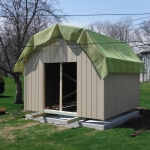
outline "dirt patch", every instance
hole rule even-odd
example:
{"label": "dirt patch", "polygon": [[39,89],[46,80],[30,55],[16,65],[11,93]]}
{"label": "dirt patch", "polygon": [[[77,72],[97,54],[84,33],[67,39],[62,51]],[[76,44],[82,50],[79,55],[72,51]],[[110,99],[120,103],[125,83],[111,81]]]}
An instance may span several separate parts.
{"label": "dirt patch", "polygon": [[15,118],[13,117],[10,118],[0,119],[0,124],[2,122],[6,122]]}
{"label": "dirt patch", "polygon": [[150,110],[148,109],[138,108],[135,110],[139,111],[140,116],[139,117],[130,119],[122,124],[123,125],[118,126],[120,129],[120,127],[125,128],[134,128],[135,130],[140,129],[146,126],[147,126],[149,131],[150,127]]}
{"label": "dirt patch", "polygon": [[57,126],[56,130],[63,130],[68,129],[68,127],[61,125],[55,125]]}
{"label": "dirt patch", "polygon": [[7,127],[4,127],[3,132],[8,131],[16,130],[23,129],[34,126],[38,124],[40,124],[40,122],[33,122],[26,124],[23,126],[17,126],[9,127],[11,126]]}
{"label": "dirt patch", "polygon": [[92,136],[96,134],[97,132],[97,130],[93,131],[89,132],[83,134],[86,136]]}
{"label": "dirt patch", "polygon": [[16,135],[13,135],[9,132],[12,131],[22,129],[28,128],[34,126],[38,124],[40,124],[40,122],[31,122],[33,123],[29,123],[22,126],[14,126],[4,127],[2,132],[0,132],[0,136],[4,139],[14,140],[15,136]]}

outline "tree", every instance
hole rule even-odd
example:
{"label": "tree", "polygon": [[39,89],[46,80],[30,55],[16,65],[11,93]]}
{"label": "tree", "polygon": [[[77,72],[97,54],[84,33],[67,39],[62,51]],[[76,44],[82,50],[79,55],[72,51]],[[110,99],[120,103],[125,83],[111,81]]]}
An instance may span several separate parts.
{"label": "tree", "polygon": [[132,29],[132,22],[131,18],[127,16],[128,17],[122,18],[114,23],[110,23],[109,21],[105,21],[105,22],[98,21],[94,23],[93,23],[90,24],[86,27],[91,30],[111,37],[128,43],[131,45],[132,45],[132,40],[134,36],[134,33]]}
{"label": "tree", "polygon": [[90,24],[86,26],[86,28],[98,33],[106,35],[109,35],[111,31],[112,25],[109,21],[103,21],[105,22],[97,21],[93,23],[90,23]]}
{"label": "tree", "polygon": [[31,37],[32,35],[49,26],[55,23],[61,22],[67,18],[65,17],[60,15],[56,15],[59,13],[63,14],[63,12],[59,9],[57,9],[58,4],[58,0],[52,0],[48,2],[47,0],[0,0],[0,15],[1,19],[0,28],[0,69],[11,75],[14,79],[16,86],[16,98],[15,103],[18,104],[23,103],[22,96],[22,85],[20,79],[20,73],[14,73],[13,70],[14,66],[28,41]]}
{"label": "tree", "polygon": [[149,43],[150,39],[150,20],[146,20],[148,21],[143,21],[140,26],[140,28],[136,29],[135,32],[135,40],[138,42],[136,43],[137,45],[135,46],[139,48],[139,50],[145,49],[150,46],[150,41]]}

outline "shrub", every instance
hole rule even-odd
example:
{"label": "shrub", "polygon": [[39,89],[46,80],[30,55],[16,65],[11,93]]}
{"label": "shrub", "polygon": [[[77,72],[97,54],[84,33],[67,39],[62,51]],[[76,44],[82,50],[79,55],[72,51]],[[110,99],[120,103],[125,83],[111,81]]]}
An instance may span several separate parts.
{"label": "shrub", "polygon": [[4,89],[5,84],[4,80],[1,76],[0,79],[0,94],[2,94],[4,92],[5,88]]}

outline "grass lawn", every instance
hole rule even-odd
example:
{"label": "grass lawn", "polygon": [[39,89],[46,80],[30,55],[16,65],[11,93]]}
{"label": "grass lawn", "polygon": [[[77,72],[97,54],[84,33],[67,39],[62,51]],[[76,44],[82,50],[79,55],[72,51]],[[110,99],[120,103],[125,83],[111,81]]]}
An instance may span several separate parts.
{"label": "grass lawn", "polygon": [[[0,107],[5,107],[8,113],[5,115],[0,115],[0,149],[5,150],[35,150],[33,149],[39,150],[43,149],[44,150],[136,150],[150,150],[150,133],[144,131],[134,138],[130,137],[130,134],[143,127],[144,123],[140,119],[135,122],[129,123],[129,122],[124,125],[109,130],[101,131],[87,128],[81,127],[83,128],[72,129],[61,126],[57,126],[48,124],[45,124],[38,122],[30,120],[25,120],[23,111],[22,113],[23,106],[22,104],[18,105],[14,104],[15,98],[15,85],[12,78],[5,78],[6,89],[4,94],[0,95]],[[141,94],[140,99],[140,103],[141,107],[148,108],[150,109],[150,83],[141,83],[140,88]],[[14,115],[16,111],[20,114]],[[148,124],[150,119],[150,118],[147,118]]]}

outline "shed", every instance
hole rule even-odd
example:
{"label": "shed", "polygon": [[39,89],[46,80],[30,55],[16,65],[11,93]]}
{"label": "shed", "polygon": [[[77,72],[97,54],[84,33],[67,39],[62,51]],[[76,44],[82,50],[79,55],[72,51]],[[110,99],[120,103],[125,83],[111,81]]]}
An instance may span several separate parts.
{"label": "shed", "polygon": [[149,82],[150,80],[150,47],[148,48],[143,50],[139,52],[141,58],[143,62],[147,72],[146,74],[142,73],[140,76],[140,81],[143,82]]}
{"label": "shed", "polygon": [[131,110],[139,106],[139,74],[145,71],[142,61],[137,57],[129,46],[125,43],[117,40],[91,31],[86,29],[57,24],[34,35],[28,43],[15,66],[14,72],[24,72],[24,109],[30,111],[35,111],[53,114],[58,114],[88,118],[104,120]]}

